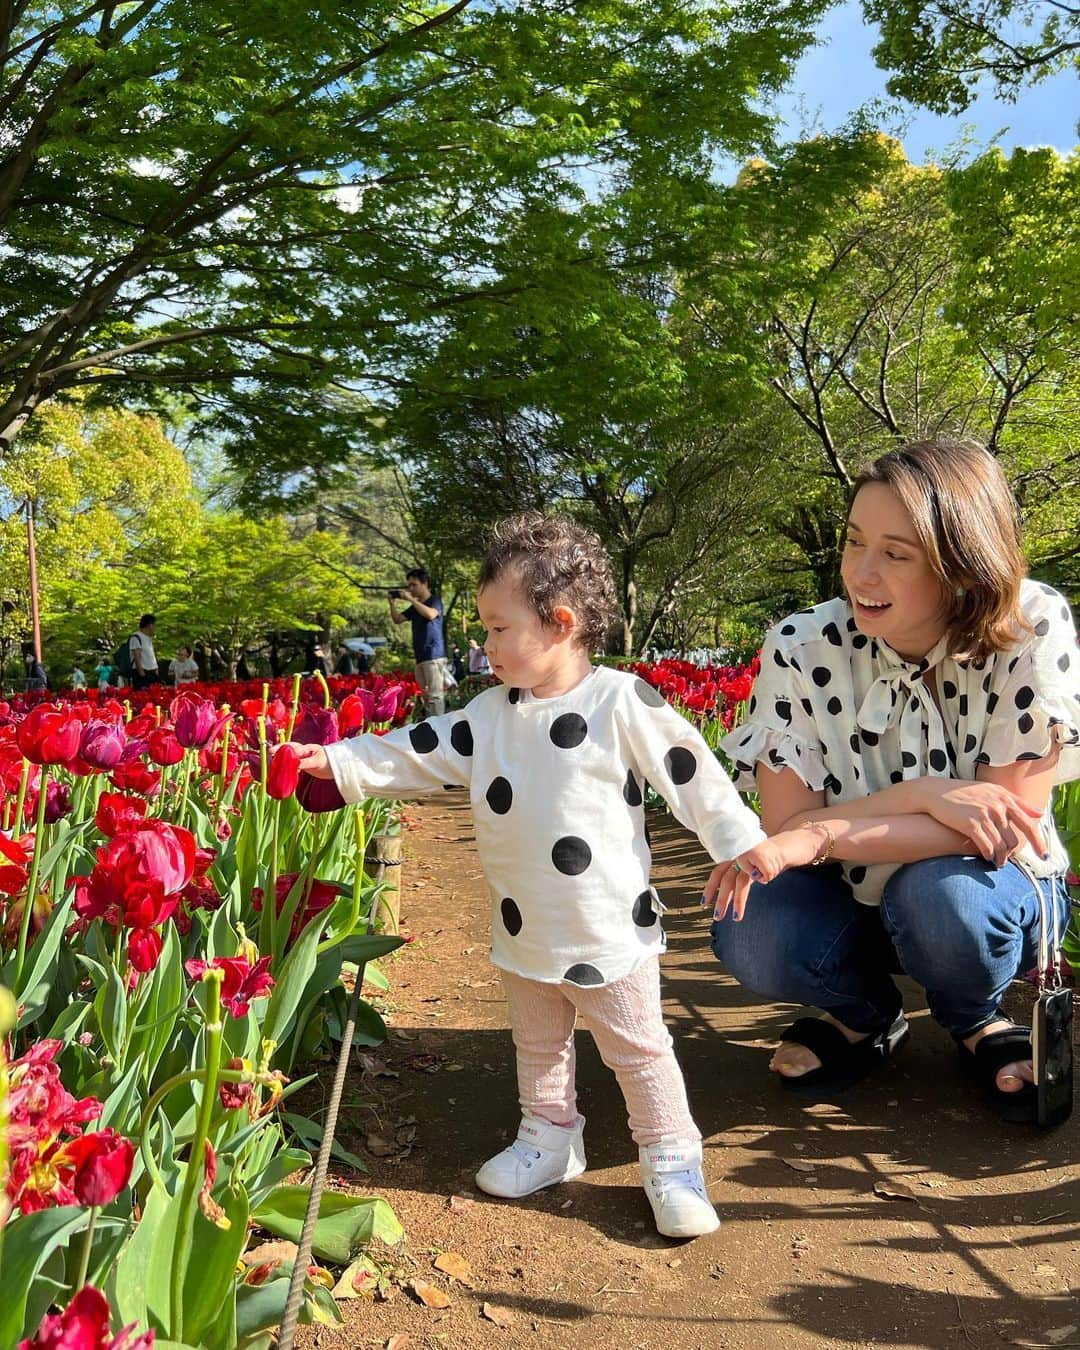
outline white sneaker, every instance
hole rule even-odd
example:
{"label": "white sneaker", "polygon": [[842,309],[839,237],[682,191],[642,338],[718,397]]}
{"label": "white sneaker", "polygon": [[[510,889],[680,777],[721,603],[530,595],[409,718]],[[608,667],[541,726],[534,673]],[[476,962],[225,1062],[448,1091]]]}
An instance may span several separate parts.
{"label": "white sneaker", "polygon": [[700,1143],[663,1138],[660,1142],[639,1148],[639,1159],[645,1190],[653,1210],[657,1229],[662,1235],[677,1238],[692,1238],[715,1231],[721,1223],[708,1197],[702,1171],[702,1148]]}
{"label": "white sneaker", "polygon": [[534,1116],[523,1115],[515,1142],[487,1161],[476,1174],[475,1181],[481,1190],[491,1195],[506,1198],[521,1198],[541,1189],[576,1177],[585,1171],[586,1165],[583,1141],[584,1116],[578,1115],[573,1126],[560,1126]]}

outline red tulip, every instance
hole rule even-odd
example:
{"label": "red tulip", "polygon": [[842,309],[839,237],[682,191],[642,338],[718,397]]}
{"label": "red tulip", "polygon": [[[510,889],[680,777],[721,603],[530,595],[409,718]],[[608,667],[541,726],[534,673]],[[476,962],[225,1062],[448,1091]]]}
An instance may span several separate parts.
{"label": "red tulip", "polygon": [[79,750],[79,758],[93,769],[105,771],[113,769],[121,760],[126,744],[127,739],[123,728],[117,724],[98,719],[88,722],[82,732]]}
{"label": "red tulip", "polygon": [[35,1336],[19,1342],[19,1350],[152,1350],[155,1334],[153,1329],[137,1336],[135,1324],[128,1326],[116,1337],[111,1337],[109,1305],[102,1293],[87,1284],[76,1293],[66,1310],[59,1314],[46,1314]]}
{"label": "red tulip", "polygon": [[154,796],[160,788],[161,776],[159,771],[150,769],[139,759],[134,759],[128,762],[121,762],[111,773],[110,780],[117,789],[135,791],[147,796]]}
{"label": "red tulip", "polygon": [[74,1163],[75,1173],[72,1185],[77,1199],[81,1204],[99,1206],[110,1203],[127,1184],[131,1174],[135,1150],[131,1142],[110,1128],[81,1136],[66,1150]]}
{"label": "red tulip", "polygon": [[341,737],[348,737],[366,729],[374,721],[375,697],[370,690],[360,689],[344,698],[339,711],[339,729]]}
{"label": "red tulip", "polygon": [[184,749],[171,728],[163,727],[152,730],[148,737],[148,749],[150,757],[155,763],[163,767],[177,764],[184,758]]}
{"label": "red tulip", "polygon": [[141,974],[147,973],[155,968],[160,958],[163,944],[159,933],[156,928],[136,928],[131,932],[128,942],[128,958],[133,969]]}
{"label": "red tulip", "polygon": [[103,793],[99,801],[95,817],[95,824],[101,833],[111,837],[136,826],[145,818],[148,806],[144,798],[126,796],[121,794]]}
{"label": "red tulip", "polygon": [[62,710],[46,704],[40,704],[33,708],[18,726],[16,734],[17,743],[25,758],[36,764],[63,764],[78,756],[83,727],[81,721],[68,710]]}
{"label": "red tulip", "polygon": [[[302,929],[314,918],[332,905],[341,893],[336,884],[315,879],[311,884],[306,906],[295,914],[292,923],[289,940],[294,940]],[[281,914],[299,874],[292,873],[278,877],[276,885],[276,914]],[[262,908],[264,897],[262,888],[253,888],[252,893],[253,908],[259,913]]]}
{"label": "red tulip", "polygon": [[292,744],[285,744],[274,749],[267,773],[267,793],[271,798],[279,800],[292,796],[297,790],[300,774],[298,753]]}
{"label": "red tulip", "polygon": [[19,840],[11,839],[0,832],[0,892],[9,895],[18,895],[27,884],[34,846],[34,836],[30,834],[23,836]]}
{"label": "red tulip", "polygon": [[189,960],[184,967],[191,978],[200,980],[207,969],[220,969],[223,973],[221,996],[222,1002],[236,1019],[246,1016],[251,1000],[267,996],[276,983],[268,973],[272,958],[267,956],[260,958],[253,966],[245,957],[227,958],[216,958],[209,963],[202,960]]}

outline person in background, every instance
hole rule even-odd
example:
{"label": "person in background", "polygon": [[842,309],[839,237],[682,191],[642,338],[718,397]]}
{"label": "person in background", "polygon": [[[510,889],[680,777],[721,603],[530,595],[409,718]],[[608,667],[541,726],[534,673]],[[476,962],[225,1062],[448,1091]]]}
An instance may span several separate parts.
{"label": "person in background", "polygon": [[97,680],[97,686],[99,693],[103,693],[108,692],[110,685],[113,670],[112,666],[107,657],[103,657],[95,668],[94,673]]}
{"label": "person in background", "polygon": [[157,660],[153,645],[156,620],[155,615],[147,613],[141,616],[138,631],[129,638],[129,647],[132,669],[132,687],[136,690],[144,689],[159,681],[159,674]]}
{"label": "person in background", "polygon": [[487,676],[491,675],[491,668],[485,648],[477,643],[475,639],[469,638],[469,645],[468,670],[469,675]]}
{"label": "person in background", "polygon": [[43,691],[49,689],[49,683],[47,673],[41,661],[32,650],[25,652],[26,676],[25,688],[27,692],[36,691]]}
{"label": "person in background", "polygon": [[169,669],[169,675],[175,687],[196,682],[199,678],[199,667],[192,654],[191,647],[183,646],[179,649],[177,657],[170,662]]}
{"label": "person in background", "polygon": [[339,647],[338,658],[335,667],[335,674],[339,676],[352,676],[356,674],[356,663],[353,655],[348,647],[343,644]]}
{"label": "person in background", "polygon": [[454,680],[459,683],[464,679],[466,673],[460,647],[456,644],[452,647],[451,667]]}
{"label": "person in background", "polygon": [[[421,688],[426,716],[440,716],[445,710],[446,674],[447,665],[445,639],[443,629],[443,601],[432,591],[429,573],[420,567],[407,572],[407,590],[390,593],[389,604],[391,619],[396,624],[411,621],[416,680]],[[404,611],[398,611],[395,604],[400,598],[412,601]]]}
{"label": "person in background", "polygon": [[73,690],[85,690],[87,686],[86,676],[82,669],[76,664],[72,670],[71,686]]}

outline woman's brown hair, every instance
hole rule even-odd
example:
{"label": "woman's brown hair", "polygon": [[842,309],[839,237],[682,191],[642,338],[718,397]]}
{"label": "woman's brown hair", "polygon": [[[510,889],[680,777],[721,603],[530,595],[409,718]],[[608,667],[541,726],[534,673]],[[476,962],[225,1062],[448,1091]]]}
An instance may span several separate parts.
{"label": "woman's brown hair", "polygon": [[983,446],[973,442],[942,438],[912,443],[880,457],[856,479],[851,499],[868,483],[884,484],[896,493],[911,519],[916,535],[941,583],[945,597],[949,655],[979,662],[1014,645],[1029,628],[1020,611],[1020,586],[1026,573],[1016,504],[999,463]]}
{"label": "woman's brown hair", "polygon": [[493,527],[479,572],[478,590],[511,572],[529,604],[545,626],[555,626],[554,609],[561,604],[574,609],[579,624],[578,635],[581,645],[591,651],[603,648],[619,608],[609,558],[598,536],[592,530],[565,517],[546,516],[540,512],[528,512],[499,522]]}

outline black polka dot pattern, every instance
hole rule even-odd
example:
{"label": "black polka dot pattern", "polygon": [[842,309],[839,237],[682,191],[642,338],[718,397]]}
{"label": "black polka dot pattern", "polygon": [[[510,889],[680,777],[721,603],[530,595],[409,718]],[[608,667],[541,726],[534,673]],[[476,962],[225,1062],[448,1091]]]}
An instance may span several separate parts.
{"label": "black polka dot pattern", "polygon": [[[735,765],[737,783],[741,791],[752,790],[759,763],[775,769],[789,768],[813,790],[824,785],[828,801],[854,800],[892,784],[930,774],[970,779],[981,765],[1043,759],[1050,744],[1080,746],[1080,652],[1071,614],[1053,587],[1040,594],[1035,583],[1023,582],[1020,602],[1029,626],[1013,648],[968,660],[952,656],[942,642],[928,655],[904,660],[887,640],[874,640],[859,632],[849,605],[838,600],[814,607],[805,617],[785,619],[770,638],[755,686],[756,710],[721,747]],[[880,885],[877,867],[864,875],[845,863],[845,874],[863,899],[875,898]]]}
{"label": "black polka dot pattern", "polygon": [[414,750],[420,754],[427,754],[432,752],[438,747],[439,741],[438,734],[433,726],[428,722],[422,722],[409,729],[409,739]]}
{"label": "black polka dot pattern", "polygon": [[510,782],[504,777],[498,776],[490,784],[485,795],[488,805],[492,811],[499,815],[505,815],[510,811],[513,800],[513,792]]}
{"label": "black polka dot pattern", "polygon": [[647,890],[637,896],[633,905],[632,914],[635,925],[641,928],[653,927],[657,920],[657,915],[653,907],[653,899],[651,891]]}
{"label": "black polka dot pattern", "polygon": [[582,987],[592,987],[604,985],[604,977],[597,967],[588,963],[577,963],[566,970],[563,977],[564,981]]}
{"label": "black polka dot pattern", "polygon": [[519,906],[511,897],[503,898],[500,905],[500,913],[503,924],[510,936],[517,936],[521,931],[523,924],[523,918]]}
{"label": "black polka dot pattern", "polygon": [[463,719],[455,723],[451,730],[450,739],[452,747],[462,756],[472,756],[474,752],[474,742],[471,727],[467,720]]}
{"label": "black polka dot pattern", "polygon": [[632,770],[628,770],[623,789],[623,798],[630,807],[637,807],[642,805],[643,799],[642,791],[634,775]]}
{"label": "black polka dot pattern", "polygon": [[564,875],[573,876],[579,875],[588,869],[592,860],[592,851],[584,839],[574,836],[565,836],[556,841],[551,852],[552,861],[556,869]]}
{"label": "black polka dot pattern", "polygon": [[635,678],[634,685],[634,690],[640,700],[648,706],[653,707],[662,707],[665,701],[663,696],[656,688],[639,678]]}
{"label": "black polka dot pattern", "polygon": [[695,754],[688,748],[681,746],[676,746],[671,748],[665,756],[665,765],[673,783],[680,786],[690,781],[694,776],[697,770],[697,760]]}
{"label": "black polka dot pattern", "polygon": [[516,704],[520,701],[521,695],[521,690],[517,688],[510,688],[508,692],[508,700],[510,704]]}
{"label": "black polka dot pattern", "polygon": [[576,713],[568,713],[560,716],[553,722],[549,733],[552,743],[559,748],[572,749],[582,744],[586,738],[588,733],[587,723],[583,717]]}

